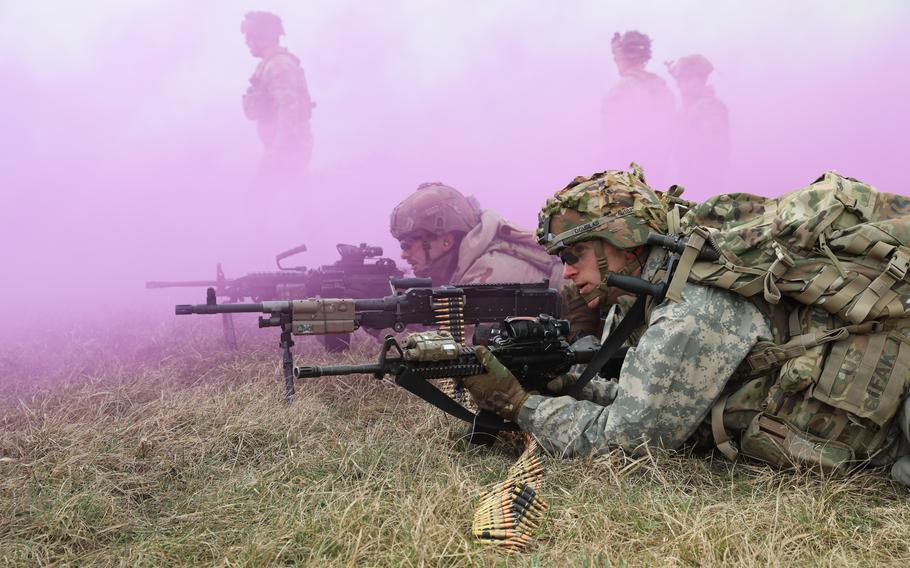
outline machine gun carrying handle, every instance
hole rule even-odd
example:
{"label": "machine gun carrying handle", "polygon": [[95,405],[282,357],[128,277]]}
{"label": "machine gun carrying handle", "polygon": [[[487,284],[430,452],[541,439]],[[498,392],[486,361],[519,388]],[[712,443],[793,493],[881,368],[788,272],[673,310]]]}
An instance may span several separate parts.
{"label": "machine gun carrying handle", "polygon": [[300,268],[289,268],[282,266],[281,261],[288,257],[292,256],[299,253],[307,251],[307,248],[305,244],[300,245],[292,248],[278,254],[275,258],[276,264],[280,270],[296,270]]}
{"label": "machine gun carrying handle", "polygon": [[412,278],[390,278],[389,283],[393,293],[393,295],[397,289],[419,288],[432,287],[432,278],[424,278],[414,277]]}

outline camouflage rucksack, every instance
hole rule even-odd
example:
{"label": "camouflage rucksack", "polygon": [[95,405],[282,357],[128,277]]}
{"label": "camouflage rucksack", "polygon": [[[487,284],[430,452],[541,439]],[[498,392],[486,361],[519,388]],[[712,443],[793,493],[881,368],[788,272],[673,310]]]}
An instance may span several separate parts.
{"label": "camouflage rucksack", "polygon": [[727,430],[740,432],[739,452],[780,465],[803,463],[841,472],[853,461],[879,458],[889,447],[890,426],[910,383],[910,198],[876,191],[865,183],[829,172],[808,187],[771,200],[748,194],[720,195],[693,207],[671,228],[688,235],[692,248],[708,241],[722,256],[717,262],[692,262],[694,254],[684,255],[673,282],[679,284],[668,297],[675,297],[684,281],[727,289],[765,304],[776,325],[776,342],[760,342],[748,356],[747,380],[738,380],[712,410],[711,423],[716,445],[732,459],[738,452]]}

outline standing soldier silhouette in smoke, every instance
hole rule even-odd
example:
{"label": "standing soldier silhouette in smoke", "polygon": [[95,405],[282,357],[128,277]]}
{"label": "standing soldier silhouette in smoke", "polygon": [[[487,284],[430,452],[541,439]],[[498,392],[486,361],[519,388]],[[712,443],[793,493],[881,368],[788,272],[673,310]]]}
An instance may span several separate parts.
{"label": "standing soldier silhouette in smoke", "polygon": [[604,150],[604,163],[611,168],[623,168],[634,162],[642,165],[649,173],[649,181],[656,186],[669,185],[670,163],[675,107],[674,96],[663,79],[645,68],[651,57],[651,39],[646,35],[637,31],[629,31],[623,34],[615,33],[611,41],[611,49],[620,79],[609,89],[603,100],[602,111]]}
{"label": "standing soldier silhouette in smoke", "polygon": [[310,162],[313,146],[313,139],[310,126],[312,110],[315,105],[310,97],[304,72],[299,59],[280,44],[280,37],[285,34],[280,17],[270,12],[254,11],[246,14],[240,27],[251,55],[261,60],[250,78],[250,85],[242,99],[244,112],[247,118],[256,122],[259,136],[265,151],[261,162],[260,183],[274,190],[283,187],[292,187],[301,182]]}
{"label": "standing soldier silhouette in smoke", "polygon": [[692,54],[666,64],[669,73],[675,81],[681,97],[682,105],[678,114],[677,134],[674,155],[676,166],[675,181],[685,186],[713,194],[725,192],[730,159],[730,131],[728,109],[717,97],[712,86],[708,85],[708,78],[714,68],[710,61],[701,54]]}

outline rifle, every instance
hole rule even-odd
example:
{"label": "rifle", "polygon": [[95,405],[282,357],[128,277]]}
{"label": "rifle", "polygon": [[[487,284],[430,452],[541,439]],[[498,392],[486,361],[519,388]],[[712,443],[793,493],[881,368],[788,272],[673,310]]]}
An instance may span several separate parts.
{"label": "rifle", "polygon": [[[299,366],[294,369],[294,376],[299,379],[342,375],[367,374],[379,379],[391,374],[396,384],[443,411],[472,425],[469,440],[476,443],[478,434],[492,434],[499,431],[516,431],[518,426],[484,410],[473,413],[443,392],[428,380],[444,378],[458,379],[484,373],[485,369],[475,356],[475,347],[460,346],[447,331],[410,333],[402,347],[391,335],[385,337],[378,362],[373,364],[318,366]],[[486,341],[479,341],[475,334],[475,344],[484,343],[500,362],[511,371],[526,390],[552,394],[547,387],[549,381],[569,371],[573,365],[590,361],[600,349],[596,346],[576,349],[568,344],[569,322],[543,314],[535,318],[521,317],[507,317]],[[622,350],[613,357],[602,372],[607,377],[618,376],[626,350]]]}
{"label": "rifle", "polygon": [[[217,297],[224,298],[230,303],[239,303],[248,298],[254,302],[309,297],[329,297],[370,298],[389,293],[389,278],[403,278],[403,273],[391,258],[382,258],[383,248],[362,243],[358,246],[346,244],[335,245],[341,260],[315,269],[308,269],[303,266],[286,267],[281,262],[289,257],[308,250],[303,244],[278,254],[275,260],[279,270],[268,272],[256,272],[232,279],[226,279],[220,263],[216,266],[216,280],[182,281],[146,281],[146,288],[206,287],[214,290]],[[326,349],[331,352],[342,352],[350,342],[350,335],[337,335],[324,338]],[[236,349],[237,345],[233,322],[229,313],[222,316],[225,340],[229,348]],[[377,259],[371,262],[367,259]]]}
{"label": "rifle", "polygon": [[259,327],[280,327],[286,395],[289,400],[294,394],[293,360],[290,349],[294,344],[292,335],[349,334],[358,328],[403,331],[407,325],[435,326],[449,333],[458,343],[463,343],[465,326],[499,322],[508,316],[558,313],[560,305],[558,291],[549,288],[548,280],[530,284],[481,284],[432,287],[429,279],[411,278],[389,279],[390,288],[406,290],[386,297],[365,299],[317,299],[270,301],[251,304],[218,304],[214,288],[207,289],[207,303],[194,305],[177,305],[174,312],[178,315],[202,314],[262,313],[268,315],[259,317]]}

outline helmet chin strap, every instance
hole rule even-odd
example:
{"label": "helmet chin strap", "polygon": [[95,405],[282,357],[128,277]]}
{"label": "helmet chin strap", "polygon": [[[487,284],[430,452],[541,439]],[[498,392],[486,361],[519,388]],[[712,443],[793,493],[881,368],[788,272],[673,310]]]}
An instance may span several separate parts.
{"label": "helmet chin strap", "polygon": [[423,249],[426,261],[426,268],[418,274],[415,270],[415,275],[423,277],[429,277],[433,279],[434,285],[446,285],[451,283],[450,281],[457,267],[459,249],[457,245],[435,258],[432,258],[430,247],[429,239],[423,241]]}
{"label": "helmet chin strap", "polygon": [[608,276],[612,273],[624,275],[629,275],[643,265],[636,251],[635,258],[627,263],[617,272],[610,271],[603,243],[603,239],[594,239],[593,246],[597,261],[597,265],[602,279],[599,284],[586,294],[582,294],[583,299],[588,303],[598,298],[602,298],[605,302],[610,286],[607,285]]}

